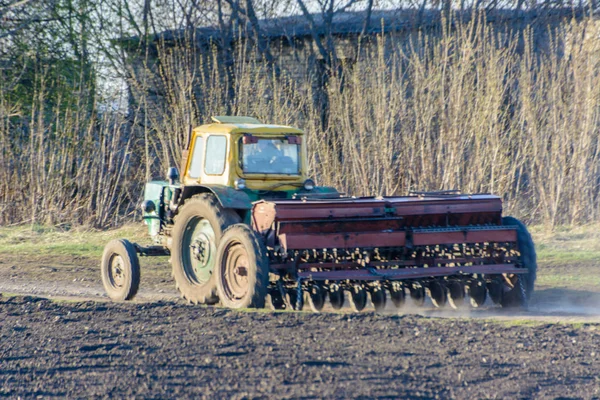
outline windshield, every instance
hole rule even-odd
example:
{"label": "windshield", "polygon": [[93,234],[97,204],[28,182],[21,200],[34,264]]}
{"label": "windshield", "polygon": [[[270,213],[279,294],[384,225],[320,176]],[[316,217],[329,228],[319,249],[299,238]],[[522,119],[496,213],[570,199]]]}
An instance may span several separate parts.
{"label": "windshield", "polygon": [[246,144],[240,141],[242,169],[244,173],[285,174],[299,174],[299,150],[300,146],[297,144],[290,144],[286,138],[276,139],[267,139],[259,138],[256,143]]}

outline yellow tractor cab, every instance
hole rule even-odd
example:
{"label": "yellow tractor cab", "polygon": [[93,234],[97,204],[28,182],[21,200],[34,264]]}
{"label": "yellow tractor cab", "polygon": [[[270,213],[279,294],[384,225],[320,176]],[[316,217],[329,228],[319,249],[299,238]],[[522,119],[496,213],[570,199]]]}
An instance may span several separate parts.
{"label": "yellow tractor cab", "polygon": [[173,219],[182,205],[189,199],[204,194],[211,195],[224,209],[233,210],[243,221],[250,223],[250,212],[253,202],[268,199],[325,198],[337,198],[341,195],[333,187],[317,187],[314,181],[308,177],[307,148],[304,132],[297,128],[282,125],[264,124],[254,118],[248,117],[212,116],[213,123],[199,126],[192,130],[188,148],[182,152],[182,174],[175,168],[170,168],[166,180],[156,180],[146,183],[142,207],[144,219],[149,228],[149,232],[158,244],[169,245],[169,227],[174,223]]}
{"label": "yellow tractor cab", "polygon": [[[307,179],[307,158],[306,141],[302,130],[288,126],[267,124],[263,124],[255,118],[247,117],[212,117],[213,123],[200,126],[193,130],[189,150],[184,152],[182,185],[221,185],[237,189],[256,191],[295,192],[303,188]],[[256,200],[259,196],[253,196],[254,192],[247,193]]]}

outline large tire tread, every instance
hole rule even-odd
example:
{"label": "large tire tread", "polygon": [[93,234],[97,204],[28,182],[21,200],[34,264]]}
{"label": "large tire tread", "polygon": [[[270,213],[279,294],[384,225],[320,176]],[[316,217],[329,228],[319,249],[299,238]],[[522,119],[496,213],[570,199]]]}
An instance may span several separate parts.
{"label": "large tire tread", "polygon": [[[247,225],[243,224],[236,224],[231,226],[224,232],[221,243],[217,252],[216,274],[212,274],[218,278],[217,285],[219,297],[223,306],[231,308],[264,308],[269,284],[269,262],[267,250],[261,237]],[[236,241],[242,244],[245,248],[249,258],[249,276],[254,275],[254,281],[249,284],[249,294],[247,298],[238,301],[234,301],[227,298],[221,279],[220,270],[223,264],[222,260],[225,255],[224,250],[227,244],[232,241]]]}
{"label": "large tire tread", "polygon": [[216,239],[216,247],[219,243],[222,235],[228,226],[241,222],[240,216],[233,209],[224,209],[218,200],[213,194],[207,193],[201,193],[188,198],[180,208],[178,214],[174,217],[173,233],[172,238],[173,242],[171,252],[172,273],[176,283],[176,288],[180,293],[181,297],[189,303],[198,304],[216,304],[219,300],[217,294],[216,284],[213,273],[211,279],[202,285],[196,284],[190,281],[186,275],[182,264],[182,253],[183,249],[176,247],[181,245],[185,228],[180,225],[186,223],[191,218],[197,215],[198,211],[205,213],[215,231]]}
{"label": "large tire tread", "polygon": [[534,291],[534,287],[537,274],[537,257],[534,243],[532,237],[527,228],[521,221],[513,217],[507,216],[502,219],[503,225],[508,225],[517,226],[517,239],[519,246],[521,264],[528,269],[528,274],[519,276],[517,283],[513,289],[504,294],[500,304],[505,308],[526,307]]}

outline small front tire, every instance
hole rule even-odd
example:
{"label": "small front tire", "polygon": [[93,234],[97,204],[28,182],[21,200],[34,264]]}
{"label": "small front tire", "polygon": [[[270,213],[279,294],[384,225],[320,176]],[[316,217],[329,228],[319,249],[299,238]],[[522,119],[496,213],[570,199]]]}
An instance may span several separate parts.
{"label": "small front tire", "polygon": [[108,243],[105,247],[101,264],[101,271],[103,284],[107,294],[112,300],[117,301],[132,300],[135,296],[139,288],[140,278],[140,268],[137,253],[132,243],[124,239],[116,239]]}

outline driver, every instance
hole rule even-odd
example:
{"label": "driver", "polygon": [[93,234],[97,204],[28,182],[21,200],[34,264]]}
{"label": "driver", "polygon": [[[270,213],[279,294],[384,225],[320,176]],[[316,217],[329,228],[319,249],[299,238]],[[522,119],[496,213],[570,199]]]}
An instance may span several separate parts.
{"label": "driver", "polygon": [[262,166],[266,167],[270,167],[274,160],[282,155],[281,151],[275,146],[271,140],[259,140],[257,147],[258,151],[254,157]]}

